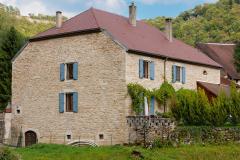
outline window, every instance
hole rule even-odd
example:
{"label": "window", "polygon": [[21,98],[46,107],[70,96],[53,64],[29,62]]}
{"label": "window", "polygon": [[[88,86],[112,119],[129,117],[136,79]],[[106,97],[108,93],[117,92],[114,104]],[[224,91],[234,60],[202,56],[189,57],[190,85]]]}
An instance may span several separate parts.
{"label": "window", "polygon": [[203,75],[207,75],[208,73],[205,69],[203,72]]}
{"label": "window", "polygon": [[71,140],[71,135],[67,135],[67,140]]}
{"label": "window", "polygon": [[66,96],[66,112],[73,112],[73,93],[67,93]]}
{"label": "window", "polygon": [[67,64],[67,75],[66,79],[68,80],[72,80],[73,78],[73,63],[69,63],[71,64]]}
{"label": "window", "polygon": [[186,82],[186,68],[184,67],[173,65],[172,68],[172,83],[181,82],[179,83],[185,84]]}
{"label": "window", "polygon": [[149,74],[148,75],[149,71],[149,62],[144,60],[143,63],[144,68],[143,66],[144,70],[144,78],[148,78]]}
{"label": "window", "polygon": [[103,134],[99,134],[99,139],[102,140],[104,139],[104,135]]}
{"label": "window", "polygon": [[149,61],[141,59],[139,61],[139,78],[141,79],[145,78],[147,79],[154,80],[155,78],[155,66],[153,61]]}
{"label": "window", "polygon": [[60,64],[60,81],[71,80],[78,80],[78,63],[76,62],[74,63],[64,63]]}
{"label": "window", "polygon": [[176,81],[179,82],[181,81],[181,67],[177,66],[176,67]]}

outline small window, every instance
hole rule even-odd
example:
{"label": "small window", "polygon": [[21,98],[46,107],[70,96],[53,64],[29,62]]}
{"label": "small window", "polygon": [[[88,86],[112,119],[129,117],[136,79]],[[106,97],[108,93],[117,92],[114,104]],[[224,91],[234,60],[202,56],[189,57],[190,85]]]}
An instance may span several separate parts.
{"label": "small window", "polygon": [[181,81],[181,67],[177,66],[176,67],[176,81],[179,82]]}
{"label": "small window", "polygon": [[99,134],[99,139],[102,140],[104,139],[104,135],[103,134]]}
{"label": "small window", "polygon": [[66,96],[66,112],[73,112],[73,93],[67,93]]}
{"label": "small window", "polygon": [[67,80],[72,80],[73,78],[73,63],[69,63],[68,65],[67,63],[67,78],[66,76]]}
{"label": "small window", "polygon": [[71,140],[71,135],[67,135],[67,140]]}
{"label": "small window", "polygon": [[17,109],[17,114],[20,114],[20,109]]}
{"label": "small window", "polygon": [[203,75],[207,75],[208,74],[206,70],[204,70],[203,73]]}
{"label": "small window", "polygon": [[144,60],[143,64],[144,68],[144,78],[148,78],[149,76],[149,62]]}

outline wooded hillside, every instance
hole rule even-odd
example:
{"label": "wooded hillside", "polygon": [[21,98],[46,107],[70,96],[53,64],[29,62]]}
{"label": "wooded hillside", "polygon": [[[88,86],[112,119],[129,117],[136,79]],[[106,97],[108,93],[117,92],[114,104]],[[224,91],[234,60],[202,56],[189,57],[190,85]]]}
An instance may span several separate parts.
{"label": "wooded hillside", "polygon": [[[173,19],[173,23],[174,35],[177,38],[182,40],[190,45],[194,45],[199,42],[227,42],[225,43],[232,42],[240,42],[240,0],[220,0],[214,4],[205,4],[197,6],[193,9],[184,12],[180,14],[180,15]],[[157,18],[145,20],[150,24],[155,26],[162,30],[164,29],[164,23],[165,17],[157,17]]]}

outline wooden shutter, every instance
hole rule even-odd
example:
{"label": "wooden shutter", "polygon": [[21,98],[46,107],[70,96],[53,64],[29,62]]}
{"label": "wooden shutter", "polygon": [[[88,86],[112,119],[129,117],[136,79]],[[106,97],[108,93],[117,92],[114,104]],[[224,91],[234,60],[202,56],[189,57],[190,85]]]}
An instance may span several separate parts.
{"label": "wooden shutter", "polygon": [[62,113],[64,112],[64,93],[59,93],[59,112]]}
{"label": "wooden shutter", "polygon": [[155,103],[155,98],[153,97],[151,97],[150,108],[150,115],[154,115],[155,111],[154,112],[155,109],[155,105],[154,107]]}
{"label": "wooden shutter", "polygon": [[79,93],[75,92],[73,94],[73,112],[77,113],[78,111],[78,94]]}
{"label": "wooden shutter", "polygon": [[60,65],[60,80],[63,81],[65,80],[65,64],[63,63],[61,64]]}
{"label": "wooden shutter", "polygon": [[150,79],[153,80],[154,80],[155,76],[155,65],[153,61],[151,62],[150,63]]}
{"label": "wooden shutter", "polygon": [[139,78],[141,78],[141,80],[144,76],[144,63],[143,59],[140,59],[139,62]]}
{"label": "wooden shutter", "polygon": [[185,67],[182,67],[182,83],[185,84],[186,82],[186,71]]}
{"label": "wooden shutter", "polygon": [[78,80],[78,63],[74,63],[73,66],[73,78],[74,80]]}
{"label": "wooden shutter", "polygon": [[175,65],[173,65],[172,68],[172,83],[175,83],[176,81],[176,76],[177,68],[176,70],[177,66]]}

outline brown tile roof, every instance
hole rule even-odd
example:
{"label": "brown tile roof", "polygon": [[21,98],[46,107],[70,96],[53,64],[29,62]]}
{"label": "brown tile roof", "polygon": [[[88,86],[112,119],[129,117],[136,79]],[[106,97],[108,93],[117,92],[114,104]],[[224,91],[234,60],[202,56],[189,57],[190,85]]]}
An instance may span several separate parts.
{"label": "brown tile roof", "polygon": [[197,82],[198,87],[200,87],[208,91],[209,93],[210,91],[213,95],[218,96],[221,92],[221,91],[225,92],[227,96],[230,96],[230,87],[231,89],[230,85],[218,84],[209,83],[205,82],[199,82],[201,81]]}
{"label": "brown tile roof", "polygon": [[235,67],[234,64],[233,53],[234,55],[235,45],[233,44],[226,44],[208,43],[200,43],[196,46],[212,59],[218,63],[223,67],[225,74],[226,74],[232,78],[230,79],[239,80],[240,78],[240,74],[237,72]]}
{"label": "brown tile roof", "polygon": [[156,28],[149,25],[142,21],[137,21],[137,26],[135,27],[129,24],[128,18],[97,9],[92,8],[64,22],[62,28],[57,28],[55,27],[50,29],[35,36],[30,40],[35,40],[48,37],[83,31],[86,30],[92,30],[97,29],[106,30],[113,38],[115,40],[124,46],[125,46],[128,51],[138,52],[166,58],[185,61],[185,62],[201,64],[216,67],[221,67],[220,65],[208,57],[199,50],[180,41],[176,39],[173,39],[173,42],[169,42],[165,36],[165,34]]}

